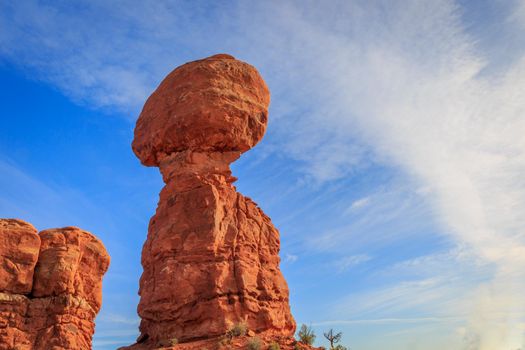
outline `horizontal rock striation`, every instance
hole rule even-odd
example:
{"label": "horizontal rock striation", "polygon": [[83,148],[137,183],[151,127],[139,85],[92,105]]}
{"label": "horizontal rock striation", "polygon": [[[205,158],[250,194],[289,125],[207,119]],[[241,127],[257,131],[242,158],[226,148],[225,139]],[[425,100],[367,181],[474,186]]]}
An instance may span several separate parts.
{"label": "horizontal rock striation", "polygon": [[102,294],[102,277],[109,267],[109,257],[102,243],[91,234],[76,227],[69,227],[42,231],[39,235],[33,226],[23,221],[14,219],[0,219],[0,350],[41,350],[55,349],[82,350],[91,349],[91,340],[94,333],[94,320],[101,306]]}

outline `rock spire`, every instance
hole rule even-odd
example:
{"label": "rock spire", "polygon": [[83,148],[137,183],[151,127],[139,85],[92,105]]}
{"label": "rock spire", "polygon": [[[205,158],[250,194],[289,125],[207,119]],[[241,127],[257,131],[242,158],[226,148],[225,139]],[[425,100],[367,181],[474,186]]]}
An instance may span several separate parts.
{"label": "rock spire", "polygon": [[280,239],[278,231],[256,203],[236,191],[229,165],[261,140],[266,130],[270,95],[267,86],[255,68],[226,54],[220,54],[182,65],[170,73],[148,99],[138,119],[132,146],[135,153],[144,165],[159,167],[165,183],[155,215],[150,220],[147,238],[142,251],[143,274],[140,281],[140,300],[138,311],[141,318],[140,335],[136,346],[154,348],[176,338],[179,343],[188,343],[225,335],[235,324],[244,323],[251,334],[268,337],[292,339],[295,329],[295,322],[290,312],[288,286],[279,268]]}

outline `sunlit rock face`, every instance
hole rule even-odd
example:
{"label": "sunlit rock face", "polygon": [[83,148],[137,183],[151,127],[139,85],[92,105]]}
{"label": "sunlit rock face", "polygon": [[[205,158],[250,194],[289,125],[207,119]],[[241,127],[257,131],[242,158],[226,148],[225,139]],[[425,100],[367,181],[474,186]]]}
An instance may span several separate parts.
{"label": "sunlit rock face", "polygon": [[266,130],[270,97],[268,88],[255,68],[228,55],[222,54],[185,64],[172,71],[148,99],[138,119],[132,146],[135,153],[144,165],[159,167],[165,182],[155,215],[151,218],[147,237],[142,254],[143,274],[140,281],[140,300],[138,311],[141,318],[140,335],[136,347],[153,348],[170,339],[177,338],[180,343],[209,339],[225,334],[235,323],[245,322],[250,332],[272,337],[291,337],[295,330],[295,323],[290,312],[288,287],[279,268],[279,233],[270,220],[254,202],[236,191],[229,165],[261,140]]}
{"label": "sunlit rock face", "polygon": [[266,129],[270,94],[265,82],[254,67],[225,54],[219,54],[205,59],[184,64],[170,73],[147,100],[137,121],[134,139],[132,145],[134,152],[145,166],[159,166],[163,158],[181,151],[203,152],[207,153],[216,152],[220,153],[233,151],[241,153],[250,149],[262,139]]}
{"label": "sunlit rock face", "polygon": [[9,219],[0,219],[0,350],[16,349],[21,350],[49,350],[83,350],[91,348],[91,342],[94,331],[94,320],[100,308],[102,300],[102,277],[109,267],[109,257],[102,243],[92,234],[75,227],[46,230],[39,233],[33,226],[21,220]]}

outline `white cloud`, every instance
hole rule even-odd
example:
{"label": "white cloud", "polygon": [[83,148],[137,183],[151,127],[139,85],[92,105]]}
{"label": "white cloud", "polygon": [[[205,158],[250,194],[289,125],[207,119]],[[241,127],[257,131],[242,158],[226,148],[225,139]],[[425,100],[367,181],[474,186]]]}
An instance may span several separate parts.
{"label": "white cloud", "polygon": [[349,269],[366,262],[372,259],[371,257],[365,254],[362,254],[358,255],[354,255],[338,258],[335,262],[335,266],[339,273],[345,272]]}
{"label": "white cloud", "polygon": [[296,255],[291,254],[287,253],[285,254],[285,258],[284,260],[289,263],[293,263],[297,261],[298,260],[298,256]]}
{"label": "white cloud", "polygon": [[347,210],[347,212],[351,212],[365,207],[369,205],[371,200],[371,198],[369,197],[364,197],[354,201]]}
{"label": "white cloud", "polygon": [[86,216],[99,217],[104,220],[107,225],[111,223],[110,216],[102,211],[81,192],[65,186],[52,185],[43,182],[28,173],[10,160],[0,158],[0,211],[3,217],[9,217],[23,219],[33,224],[37,229],[41,230],[53,227],[79,226],[85,229],[95,228],[97,230],[104,231],[95,223],[86,221]]}
{"label": "white cloud", "polygon": [[[355,200],[341,210],[341,215],[345,220],[337,222],[336,226],[331,227],[329,222],[323,227],[321,232],[303,238],[302,242],[309,250],[317,252],[329,252],[343,255],[351,252],[356,254],[360,251],[371,252],[386,247],[395,242],[415,240],[415,238],[427,236],[434,224],[433,217],[433,212],[422,196],[409,185],[405,184],[401,179],[395,178],[382,184],[367,196]],[[356,211],[356,206],[363,208]]]}
{"label": "white cloud", "polygon": [[26,70],[30,77],[51,82],[75,101],[94,107],[116,108],[126,113],[131,113],[130,118],[135,118],[147,95],[173,66],[174,62],[183,63],[176,58],[180,55],[180,48],[193,40],[196,45],[199,35],[186,32],[181,35],[187,27],[193,11],[200,11],[197,5],[161,1],[149,4],[136,1],[132,4],[126,1],[89,1],[44,3],[36,1],[4,2],[0,5],[0,56]]}
{"label": "white cloud", "polygon": [[112,313],[102,313],[97,319],[97,321],[105,322],[114,324],[138,326],[141,320],[137,317],[130,317]]}

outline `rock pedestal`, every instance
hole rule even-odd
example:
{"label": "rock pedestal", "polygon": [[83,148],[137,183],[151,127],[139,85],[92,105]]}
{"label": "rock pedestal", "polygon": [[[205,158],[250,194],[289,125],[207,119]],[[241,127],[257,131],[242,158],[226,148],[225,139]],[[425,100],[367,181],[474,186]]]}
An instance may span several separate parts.
{"label": "rock pedestal", "polygon": [[14,219],[0,219],[0,350],[80,350],[91,349],[91,342],[94,331],[94,320],[101,306],[102,294],[102,277],[109,267],[109,257],[102,243],[91,234],[76,227],[46,230],[39,233],[33,226],[23,221]]}
{"label": "rock pedestal", "polygon": [[279,268],[279,234],[271,221],[252,200],[238,193],[232,183],[236,180],[231,174],[229,165],[261,140],[267,126],[267,109],[270,99],[268,88],[254,67],[223,54],[182,65],[169,74],[147,101],[137,122],[132,149],[145,166],[159,166],[165,185],[161,192],[156,214],[151,218],[147,237],[142,254],[143,274],[140,281],[140,300],[138,311],[141,318],[140,335],[136,345],[146,349],[155,348],[176,338],[180,343],[198,342],[226,334],[234,324],[244,323],[252,334],[273,338],[291,338],[295,330],[295,323],[290,313],[288,287]]}

